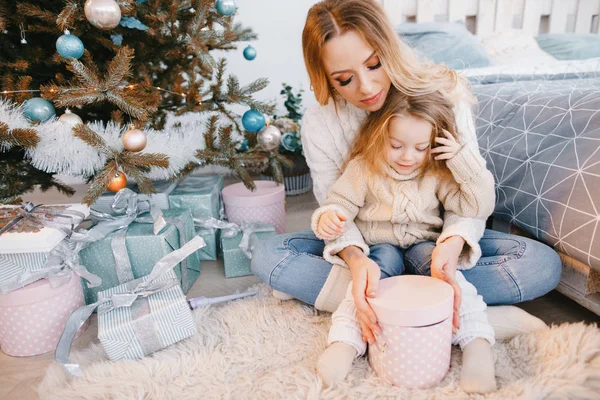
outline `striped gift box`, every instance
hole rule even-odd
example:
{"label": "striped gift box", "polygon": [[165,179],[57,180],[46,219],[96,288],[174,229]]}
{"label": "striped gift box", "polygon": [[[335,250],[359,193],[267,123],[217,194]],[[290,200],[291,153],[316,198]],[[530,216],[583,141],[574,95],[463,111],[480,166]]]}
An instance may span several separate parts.
{"label": "striped gift box", "polygon": [[[101,305],[98,310],[98,337],[108,356],[113,361],[125,359],[138,359],[178,342],[195,334],[197,330],[191,311],[180,286],[174,286],[166,290],[151,295],[147,297],[140,297],[129,307],[122,307],[106,312],[110,307],[110,303]],[[141,282],[145,281],[149,277],[143,277],[99,293],[99,297],[106,297],[131,290]],[[157,282],[177,278],[171,269],[156,279]]]}
{"label": "striped gift box", "polygon": [[[48,275],[48,269],[43,267],[50,253],[65,237],[65,233],[53,228],[45,227],[38,232],[8,232],[0,236],[0,293],[7,293],[20,288],[44,278]],[[87,206],[80,204],[67,204],[67,210],[79,211],[85,215],[89,215],[89,210]]]}

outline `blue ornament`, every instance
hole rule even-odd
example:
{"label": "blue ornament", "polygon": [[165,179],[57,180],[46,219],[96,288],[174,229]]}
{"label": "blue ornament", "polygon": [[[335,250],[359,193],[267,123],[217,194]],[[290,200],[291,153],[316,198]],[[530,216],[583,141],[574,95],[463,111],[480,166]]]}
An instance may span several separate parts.
{"label": "blue ornament", "polygon": [[282,135],[281,142],[281,146],[286,150],[292,152],[294,152],[299,149],[301,144],[296,135],[294,132],[287,132]]}
{"label": "blue ornament", "polygon": [[249,45],[244,49],[243,54],[244,58],[250,61],[256,58],[257,53],[256,49]]}
{"label": "blue ornament", "polygon": [[216,8],[219,13],[225,16],[230,16],[235,13],[235,12],[237,8],[236,4],[234,0],[217,0],[216,3]]}
{"label": "blue ornament", "polygon": [[236,144],[236,150],[241,151],[239,152],[244,152],[248,150],[249,144],[247,139],[242,139],[244,140]]}
{"label": "blue ornament", "polygon": [[56,48],[59,54],[64,58],[69,60],[72,59],[78,59],[83,56],[84,52],[84,45],[82,41],[76,36],[66,33],[58,38],[56,42]]}
{"label": "blue ornament", "polygon": [[55,110],[51,102],[42,98],[36,97],[24,101],[23,113],[25,117],[32,121],[36,121],[43,122],[47,121],[55,115]]}
{"label": "blue ornament", "polygon": [[245,112],[242,118],[242,123],[245,129],[249,132],[257,132],[264,127],[265,123],[265,117],[259,112],[252,109]]}

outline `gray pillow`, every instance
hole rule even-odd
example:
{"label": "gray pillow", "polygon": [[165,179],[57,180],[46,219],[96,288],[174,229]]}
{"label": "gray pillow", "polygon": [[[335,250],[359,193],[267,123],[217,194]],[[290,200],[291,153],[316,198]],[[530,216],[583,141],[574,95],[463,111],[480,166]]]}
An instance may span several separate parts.
{"label": "gray pillow", "polygon": [[483,46],[478,39],[469,32],[463,24],[459,23],[405,23],[396,26],[395,28],[401,38],[421,56],[435,63],[444,62],[449,68],[456,69],[485,67],[491,64]]}
{"label": "gray pillow", "polygon": [[594,34],[582,34],[567,33],[563,34],[549,34],[537,36],[536,39],[541,49],[545,51],[560,60],[570,60],[587,59],[596,57],[600,57],[600,35]]}

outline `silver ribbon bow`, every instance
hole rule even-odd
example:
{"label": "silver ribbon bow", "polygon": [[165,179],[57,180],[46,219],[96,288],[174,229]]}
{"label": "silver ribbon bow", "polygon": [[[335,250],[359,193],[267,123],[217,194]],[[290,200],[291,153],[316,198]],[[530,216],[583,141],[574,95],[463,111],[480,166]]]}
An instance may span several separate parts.
{"label": "silver ribbon bow", "polygon": [[[175,278],[162,281],[156,280],[162,275],[173,268],[183,260],[196,251],[206,245],[202,237],[196,236],[182,247],[165,256],[156,263],[152,271],[145,281],[130,282],[132,288],[126,292],[111,295],[106,297],[101,296],[97,302],[82,307],[72,312],[67,321],[55,352],[55,359],[64,369],[69,377],[82,376],[83,372],[78,364],[68,363],[71,346],[77,332],[97,307],[107,304],[111,305],[103,311],[103,314],[122,307],[135,307],[136,301],[168,289],[179,284]],[[141,343],[144,348],[156,348],[156,343]],[[149,337],[157,337],[157,334],[145,332],[141,339]],[[156,325],[146,327],[156,331]],[[151,312],[147,307],[144,316]]]}
{"label": "silver ribbon bow", "polygon": [[75,242],[67,240],[63,240],[51,251],[49,256],[44,265],[44,268],[48,268],[48,278],[50,286],[54,288],[59,287],[69,282],[71,276],[71,272],[75,272],[79,276],[87,281],[87,286],[90,288],[99,286],[102,282],[101,278],[90,272],[83,266],[79,263],[79,251],[88,244],[84,242]]}
{"label": "silver ribbon bow", "polygon": [[[85,215],[79,211],[71,210],[52,210],[38,209],[44,205],[42,204],[35,205],[30,202],[26,202],[18,209],[19,214],[0,230],[0,235],[8,232],[20,221],[24,219],[29,219],[45,227],[48,227],[60,230],[68,237],[74,229],[75,225],[85,219]],[[49,215],[54,218],[50,219],[45,216]]]}
{"label": "silver ribbon bow", "polygon": [[252,254],[259,240],[259,239],[256,233],[263,232],[271,232],[276,230],[273,225],[266,224],[258,222],[252,222],[242,221],[240,225],[230,222],[228,227],[222,230],[222,237],[233,238],[242,232],[242,237],[239,246],[238,246],[249,259],[252,259]]}

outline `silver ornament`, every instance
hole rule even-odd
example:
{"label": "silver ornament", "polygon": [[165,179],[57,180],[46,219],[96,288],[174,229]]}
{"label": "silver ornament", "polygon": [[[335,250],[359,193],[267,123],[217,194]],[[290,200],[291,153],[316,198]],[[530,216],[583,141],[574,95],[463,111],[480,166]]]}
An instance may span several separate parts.
{"label": "silver ornament", "polygon": [[257,140],[259,144],[263,149],[268,150],[272,150],[278,147],[281,140],[282,135],[279,129],[273,125],[269,125],[259,132]]}
{"label": "silver ornament", "polygon": [[87,20],[94,26],[100,29],[107,30],[115,28],[119,23],[121,19],[121,10],[115,0],[87,0],[84,7],[84,12]]}
{"label": "silver ornament", "polygon": [[59,117],[59,120],[67,123],[73,127],[77,125],[78,124],[82,124],[83,122],[81,118],[76,114],[72,113],[71,111],[67,109],[64,114]]}
{"label": "silver ornament", "polygon": [[134,152],[141,151],[146,147],[147,141],[146,135],[140,130],[132,128],[125,132],[122,138],[122,142],[125,149]]}

